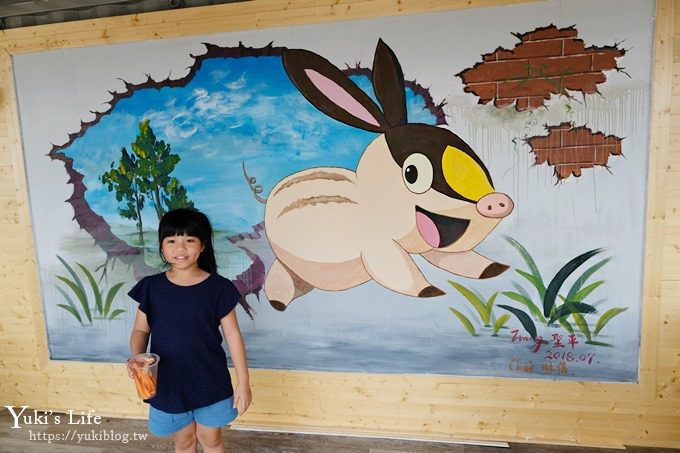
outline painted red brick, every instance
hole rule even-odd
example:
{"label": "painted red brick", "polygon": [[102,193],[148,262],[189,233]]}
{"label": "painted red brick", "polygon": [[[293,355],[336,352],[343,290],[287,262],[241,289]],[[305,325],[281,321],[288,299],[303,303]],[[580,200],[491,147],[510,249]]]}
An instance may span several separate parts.
{"label": "painted red brick", "polygon": [[[494,101],[494,105],[499,108],[502,108],[511,105],[517,101],[516,100],[513,96],[513,98],[503,98],[497,97]],[[518,102],[522,99],[518,100],[517,99]]]}
{"label": "painted red brick", "polygon": [[[514,34],[521,42],[511,50],[498,48],[491,53],[482,56],[483,61],[457,74],[463,81],[466,86],[465,91],[477,95],[482,105],[494,100],[494,105],[501,107],[514,103],[517,110],[533,109],[545,106],[545,102],[553,95],[569,95],[567,91],[577,91],[587,94],[598,93],[597,85],[606,82],[604,71],[619,70],[617,59],[625,55],[625,51],[617,46],[586,48],[583,40],[577,38],[577,31],[573,26],[561,29],[551,25],[523,34]],[[493,92],[484,82],[496,82]]]}
{"label": "painted red brick", "polygon": [[532,109],[536,109],[544,106],[545,104],[545,100],[547,100],[543,97],[531,97],[529,100],[529,108]]}
{"label": "painted red brick", "polygon": [[504,81],[525,78],[529,77],[529,67],[527,61],[503,61],[479,65],[469,70],[466,74],[466,79],[467,83],[475,83],[491,81]]}
{"label": "painted red brick", "polygon": [[499,84],[498,89],[498,96],[502,98],[509,98],[531,96],[535,96],[548,95],[552,92],[559,93],[560,83],[560,78],[555,77],[555,78],[531,79],[516,81],[511,81]]}
{"label": "painted red brick", "polygon": [[592,63],[592,56],[585,54],[566,57],[559,57],[530,59],[528,62],[531,77],[537,77],[560,76],[584,73],[591,71]]}
{"label": "painted red brick", "polygon": [[584,41],[580,39],[568,39],[563,41],[563,55],[567,56],[577,54],[582,54],[588,52],[585,47]]}
{"label": "painted red brick", "polygon": [[618,68],[616,60],[617,56],[616,54],[610,51],[611,52],[598,52],[592,54],[592,71],[602,71],[614,69]]}
{"label": "painted red brick", "polygon": [[565,179],[572,175],[576,177],[580,177],[582,173],[581,170],[583,168],[592,168],[590,167],[583,167],[576,165],[561,165],[555,167],[555,171],[554,173],[558,180]]}
{"label": "painted red brick", "polygon": [[[529,97],[521,97],[523,98],[507,99],[505,100],[507,105],[511,105],[513,102],[516,103],[516,109],[519,111],[523,111],[528,109],[529,107],[529,102],[531,98]],[[497,107],[504,107],[505,105],[501,106],[502,105],[498,105],[498,98],[495,103],[496,108]]]}
{"label": "painted red brick", "polygon": [[603,162],[597,162],[597,155],[595,147],[589,146],[573,146],[566,151],[565,149],[559,149],[551,150],[549,154],[548,161],[549,165],[568,164],[591,165],[595,163],[602,165],[606,164],[606,160]]}
{"label": "painted red brick", "polygon": [[582,174],[582,169],[598,166],[607,166],[610,156],[621,155],[621,139],[612,135],[607,136],[600,132],[594,132],[585,126],[575,127],[570,122],[564,122],[559,125],[546,127],[548,135],[531,137],[526,140],[535,156],[535,165],[547,164],[554,167],[554,174],[559,181],[573,175],[577,177]]}
{"label": "painted red brick", "polygon": [[567,76],[561,78],[561,84],[564,89],[576,91],[580,91],[587,94],[598,93],[597,84],[602,83],[606,80],[606,76],[601,73],[589,73],[577,75]]}
{"label": "painted red brick", "polygon": [[498,59],[496,51],[492,52],[494,53],[490,53],[482,56],[484,62],[494,62],[498,61]]}
{"label": "painted red brick", "polygon": [[608,159],[609,155],[615,155],[609,150],[615,150],[617,147],[598,146],[594,147],[595,152],[594,163],[601,166],[606,166]]}
{"label": "painted red brick", "polygon": [[606,142],[605,135],[599,132],[597,133],[593,133],[589,130],[584,128],[575,128],[562,133],[562,147],[574,147],[580,145],[600,145]]}
{"label": "painted red brick", "polygon": [[497,53],[498,60],[524,59],[542,57],[553,57],[562,55],[562,40],[553,40],[549,41],[525,42],[515,47],[512,51],[503,49],[498,50]]}
{"label": "painted red brick", "polygon": [[535,165],[538,165],[543,164],[547,162],[549,150],[544,150],[538,149],[533,151],[533,152],[535,156]]}
{"label": "painted red brick", "polygon": [[535,152],[540,151],[546,150],[552,148],[560,148],[562,144],[562,139],[561,134],[557,133],[553,133],[546,136],[537,136],[533,137],[531,145]]}
{"label": "painted red brick", "polygon": [[[622,155],[622,151],[621,144],[617,142],[616,144],[608,144],[595,146],[597,153],[602,153],[606,155],[615,155],[617,156]],[[614,137],[615,140],[620,141],[621,139]]]}

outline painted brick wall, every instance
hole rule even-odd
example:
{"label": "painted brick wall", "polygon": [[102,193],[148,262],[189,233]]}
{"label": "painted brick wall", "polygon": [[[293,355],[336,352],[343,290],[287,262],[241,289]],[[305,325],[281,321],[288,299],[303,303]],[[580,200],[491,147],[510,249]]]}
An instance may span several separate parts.
{"label": "painted brick wall", "polygon": [[607,167],[609,156],[618,156],[622,154],[621,138],[593,131],[585,126],[575,127],[571,122],[564,122],[559,125],[546,127],[548,134],[544,136],[535,136],[525,140],[530,145],[535,156],[535,165],[546,163],[554,168],[554,173],[558,181],[566,178],[572,175],[577,177],[581,175],[582,169],[597,166]]}
{"label": "painted brick wall", "polygon": [[466,92],[478,95],[480,104],[486,104],[493,100],[496,107],[504,107],[514,103],[517,110],[521,111],[541,107],[553,95],[562,95],[571,96],[568,91],[577,91],[587,94],[598,93],[597,85],[606,81],[605,70],[621,70],[617,64],[617,59],[625,54],[625,50],[618,48],[618,45],[601,47],[592,46],[586,48],[584,42],[577,37],[577,30],[573,27],[559,29],[552,25],[523,34],[514,34],[521,42],[510,51],[500,47],[491,53],[483,55],[483,61],[457,74],[464,82]]}

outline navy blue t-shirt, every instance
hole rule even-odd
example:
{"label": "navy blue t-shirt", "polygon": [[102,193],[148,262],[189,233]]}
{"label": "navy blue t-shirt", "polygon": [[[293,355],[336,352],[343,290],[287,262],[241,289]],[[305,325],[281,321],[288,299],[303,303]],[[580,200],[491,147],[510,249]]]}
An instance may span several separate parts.
{"label": "navy blue t-shirt", "polygon": [[164,273],[144,277],[127,294],[139,303],[139,309],[145,313],[151,330],[150,352],[160,355],[156,396],[146,400],[155,408],[168,413],[180,413],[206,406],[231,397],[233,391],[220,331],[220,320],[234,309],[241,295],[231,281],[217,274],[212,274],[202,282],[189,286],[182,286],[172,283]]}

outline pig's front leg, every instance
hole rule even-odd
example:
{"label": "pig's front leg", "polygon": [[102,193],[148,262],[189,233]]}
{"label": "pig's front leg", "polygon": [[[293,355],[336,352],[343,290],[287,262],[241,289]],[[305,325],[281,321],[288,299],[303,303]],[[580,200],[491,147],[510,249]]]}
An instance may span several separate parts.
{"label": "pig's front leg", "polygon": [[407,295],[421,297],[432,297],[439,296],[445,293],[427,281],[410,256],[396,242],[390,241],[371,244],[363,251],[361,256],[365,269],[374,280],[381,285],[396,292]]}
{"label": "pig's front leg", "polygon": [[450,252],[446,253],[434,250],[432,250],[421,254],[421,256],[434,265],[454,274],[466,277],[478,279],[484,279],[494,277],[502,273],[510,267],[506,265],[498,263],[483,256],[472,250],[461,252]]}

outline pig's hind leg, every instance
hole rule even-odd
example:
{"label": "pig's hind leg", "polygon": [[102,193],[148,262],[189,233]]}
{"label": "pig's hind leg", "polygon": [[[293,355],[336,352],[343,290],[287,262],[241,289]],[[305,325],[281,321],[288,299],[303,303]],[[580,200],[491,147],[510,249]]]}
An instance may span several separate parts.
{"label": "pig's hind leg", "polygon": [[284,265],[277,259],[275,259],[267,275],[264,286],[265,293],[272,307],[279,311],[284,311],[292,300],[305,294],[314,288],[299,277]]}

